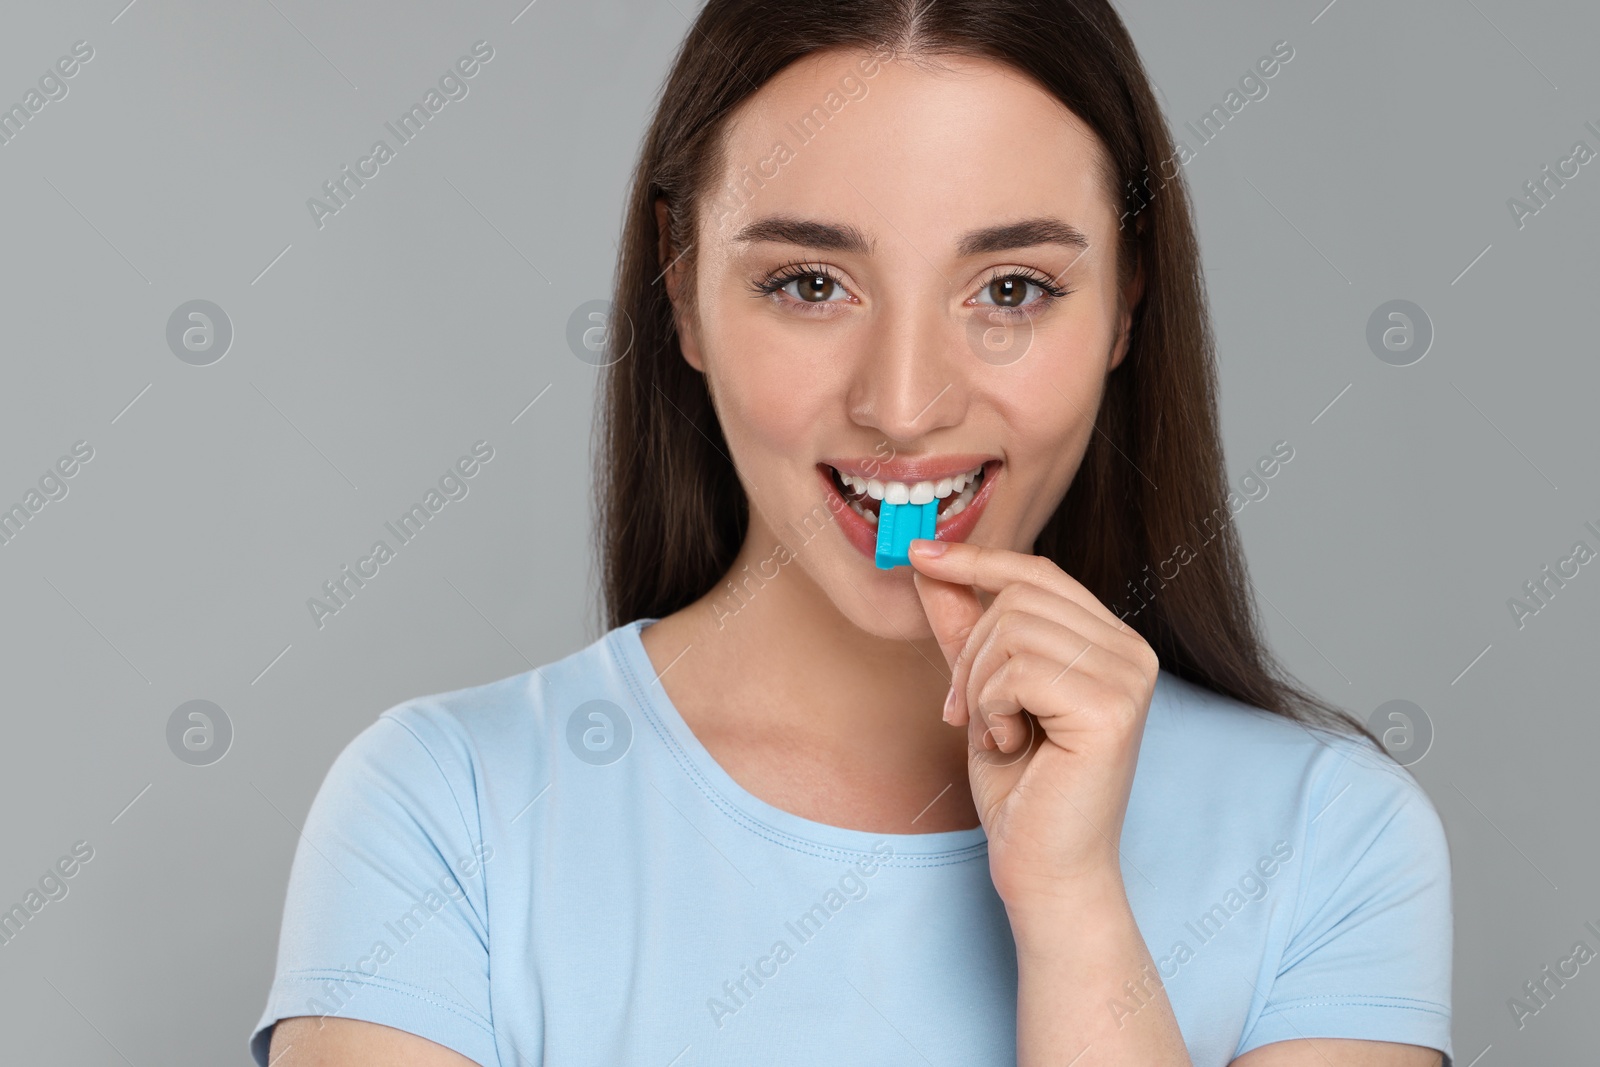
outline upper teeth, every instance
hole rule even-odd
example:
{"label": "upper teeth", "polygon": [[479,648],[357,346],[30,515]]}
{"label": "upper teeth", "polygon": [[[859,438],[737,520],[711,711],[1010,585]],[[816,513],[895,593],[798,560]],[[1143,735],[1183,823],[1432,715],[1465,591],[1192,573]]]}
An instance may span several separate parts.
{"label": "upper teeth", "polygon": [[972,470],[950,478],[911,483],[862,478],[858,476],[840,473],[839,477],[844,484],[856,493],[864,493],[872,499],[885,501],[892,504],[925,504],[936,498],[943,499],[962,492],[967,486],[976,482],[982,471],[981,465]]}

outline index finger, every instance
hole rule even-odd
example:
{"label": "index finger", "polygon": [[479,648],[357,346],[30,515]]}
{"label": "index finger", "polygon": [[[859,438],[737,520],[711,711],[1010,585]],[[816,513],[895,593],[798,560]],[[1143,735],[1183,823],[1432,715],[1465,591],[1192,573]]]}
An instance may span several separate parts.
{"label": "index finger", "polygon": [[942,581],[971,586],[995,594],[1015,582],[1026,582],[1078,603],[1116,629],[1125,630],[1127,625],[1083,585],[1047,558],[995,547],[956,542],[917,539],[910,542],[908,559],[915,570]]}

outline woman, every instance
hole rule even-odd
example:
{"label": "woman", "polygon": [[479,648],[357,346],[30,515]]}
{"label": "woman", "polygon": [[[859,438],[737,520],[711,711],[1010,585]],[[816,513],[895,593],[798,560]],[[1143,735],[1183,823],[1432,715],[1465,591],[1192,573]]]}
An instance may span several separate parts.
{"label": "woman", "polygon": [[[1108,5],[834,0],[786,14],[750,0],[711,0],[687,35],[648,135],[627,214],[607,374],[599,476],[608,634],[542,669],[393,707],[346,747],[317,796],[291,878],[276,981],[252,1046],[257,1063],[298,1064],[817,1064],[842,1062],[1414,1067],[1448,1062],[1451,922],[1447,843],[1426,795],[1355,723],[1286,683],[1259,641],[1230,515],[1196,245],[1171,143],[1126,30]],[[872,557],[886,502],[938,498],[936,538],[912,542],[908,566],[881,569]]]}

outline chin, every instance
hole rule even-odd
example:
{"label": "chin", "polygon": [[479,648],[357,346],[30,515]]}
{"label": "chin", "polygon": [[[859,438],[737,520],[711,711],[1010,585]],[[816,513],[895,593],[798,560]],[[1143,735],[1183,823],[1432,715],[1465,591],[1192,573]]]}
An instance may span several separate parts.
{"label": "chin", "polygon": [[848,582],[837,576],[825,586],[832,594],[834,605],[851,624],[868,635],[885,640],[919,641],[933,638],[933,634],[912,579],[912,568],[899,567],[889,571],[876,571],[865,583],[853,575]]}

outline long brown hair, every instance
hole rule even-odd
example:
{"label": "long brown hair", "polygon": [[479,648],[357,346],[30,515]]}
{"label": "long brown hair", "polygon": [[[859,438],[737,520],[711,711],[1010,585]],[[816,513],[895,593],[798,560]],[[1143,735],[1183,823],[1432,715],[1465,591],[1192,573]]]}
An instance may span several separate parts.
{"label": "long brown hair", "polygon": [[[1034,546],[1108,605],[1117,604],[1205,528],[1206,540],[1148,602],[1125,618],[1157,652],[1164,670],[1216,692],[1308,725],[1377,739],[1352,717],[1297,687],[1264,646],[1232,517],[1218,426],[1214,350],[1186,184],[1173,161],[1177,154],[1130,36],[1107,0],[1059,0],[1046,4],[996,4],[989,0],[815,0],[798,17],[784,17],[765,0],[709,0],[690,29],[669,73],[631,184],[616,281],[608,343],[630,346],[610,354],[601,394],[596,488],[606,625],[664,616],[691,604],[726,576],[746,535],[748,508],[703,379],[682,357],[662,269],[680,255],[692,279],[697,217],[706,210],[724,165],[723,136],[728,114],[776,74],[806,55],[831,48],[918,58],[954,54],[996,59],[1030,75],[1098,134],[1113,173],[1103,176],[1123,214],[1117,259],[1123,283],[1142,264],[1144,294],[1134,310],[1128,354],[1108,378],[1094,433],[1075,479]],[[668,233],[660,234],[654,207],[659,197],[668,204]],[[693,284],[684,291],[685,313],[694,314]]]}

